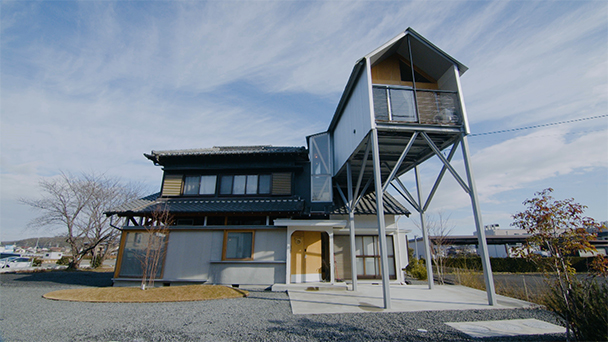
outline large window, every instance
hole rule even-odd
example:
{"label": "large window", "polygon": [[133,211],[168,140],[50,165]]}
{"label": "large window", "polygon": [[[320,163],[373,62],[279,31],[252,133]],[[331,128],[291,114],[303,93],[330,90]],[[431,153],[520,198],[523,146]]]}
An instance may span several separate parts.
{"label": "large window", "polygon": [[[357,268],[358,278],[381,278],[380,256],[380,252],[378,240],[378,236],[356,236],[355,239],[356,252]],[[386,241],[387,239],[389,278],[395,278],[395,266],[393,241],[392,236],[387,236]]]}
{"label": "large window", "polygon": [[309,142],[311,166],[311,182],[312,202],[332,202],[332,165],[330,149],[330,138],[328,133],[324,133],[309,137]]}
{"label": "large window", "polygon": [[261,175],[227,175],[221,176],[220,193],[222,195],[246,195],[269,194],[271,193],[271,188],[272,178],[270,174],[263,174]]}
{"label": "large window", "polygon": [[220,195],[291,195],[292,191],[292,175],[289,171],[284,173],[237,175],[185,175],[179,174],[175,175],[165,175],[162,192],[162,196],[178,196],[182,195],[191,196],[203,195],[208,196],[214,196],[219,192]]}
{"label": "large window", "polygon": [[[119,277],[142,277],[142,270],[146,254],[148,248],[159,249],[161,258],[156,266],[156,277],[160,279],[162,271],[162,267],[164,263],[166,244],[168,240],[168,236],[163,236],[162,239],[157,239],[149,240],[150,234],[145,232],[127,232],[126,235],[120,266]],[[149,269],[153,272],[155,270]]]}
{"label": "large window", "polygon": [[253,258],[254,230],[248,231],[225,231],[224,234],[223,260],[252,260]]}

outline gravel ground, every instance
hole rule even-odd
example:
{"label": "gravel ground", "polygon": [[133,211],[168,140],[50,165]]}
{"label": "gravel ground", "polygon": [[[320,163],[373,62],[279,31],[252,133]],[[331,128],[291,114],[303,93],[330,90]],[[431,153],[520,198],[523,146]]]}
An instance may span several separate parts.
{"label": "gravel ground", "polygon": [[549,312],[538,309],[446,311],[407,313],[374,313],[307,315],[292,315],[287,293],[275,293],[252,288],[248,298],[203,301],[199,302],[126,304],[114,303],[82,303],[45,300],[41,296],[45,293],[61,289],[111,285],[112,273],[76,272],[48,272],[28,274],[0,274],[0,335],[2,341],[128,341],[132,342],[163,341],[565,341],[565,334],[527,336],[486,339],[472,339],[443,323],[447,322],[534,318],[556,324],[556,317]]}

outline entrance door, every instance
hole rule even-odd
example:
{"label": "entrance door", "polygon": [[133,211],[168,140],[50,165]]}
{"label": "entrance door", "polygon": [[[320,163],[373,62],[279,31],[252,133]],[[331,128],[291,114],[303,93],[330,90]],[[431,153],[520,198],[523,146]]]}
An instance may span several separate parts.
{"label": "entrance door", "polygon": [[297,231],[292,234],[291,241],[291,282],[295,283],[306,282],[317,282],[321,281],[322,267],[322,243],[321,232],[309,231]]}

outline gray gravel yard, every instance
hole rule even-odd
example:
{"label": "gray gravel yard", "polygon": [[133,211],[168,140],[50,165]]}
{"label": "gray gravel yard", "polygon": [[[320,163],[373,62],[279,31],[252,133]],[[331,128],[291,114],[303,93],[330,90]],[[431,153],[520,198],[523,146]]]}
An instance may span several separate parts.
{"label": "gray gravel yard", "polygon": [[111,285],[112,273],[76,272],[49,272],[26,274],[0,274],[0,334],[2,341],[130,341],[134,342],[155,341],[501,341],[565,341],[565,334],[511,337],[487,339],[472,339],[443,323],[447,322],[534,318],[556,324],[556,317],[544,309],[443,311],[404,313],[375,313],[308,315],[292,315],[287,294],[251,289],[249,298],[204,301],[198,302],[128,304],[106,303],[82,303],[45,300],[41,296],[45,293],[61,289]]}

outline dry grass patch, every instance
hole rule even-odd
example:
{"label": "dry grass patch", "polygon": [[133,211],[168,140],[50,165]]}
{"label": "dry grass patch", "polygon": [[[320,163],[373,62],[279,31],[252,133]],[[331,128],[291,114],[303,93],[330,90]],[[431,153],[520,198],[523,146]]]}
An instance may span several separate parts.
{"label": "dry grass patch", "polygon": [[217,285],[189,285],[185,286],[161,287],[143,290],[137,287],[115,287],[74,289],[54,291],[42,296],[47,299],[69,301],[90,302],[137,303],[164,302],[199,301],[205,300],[246,297],[249,292],[225,286]]}

